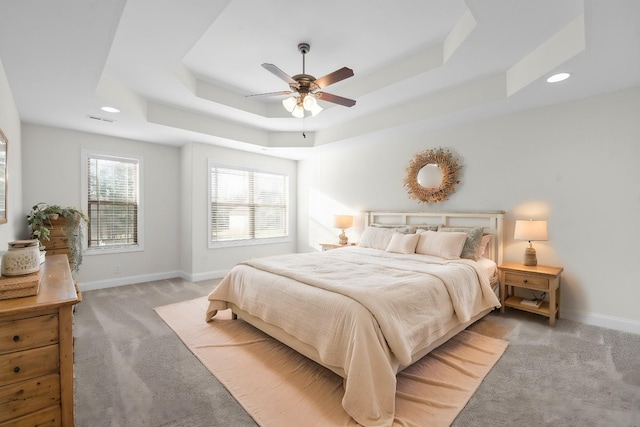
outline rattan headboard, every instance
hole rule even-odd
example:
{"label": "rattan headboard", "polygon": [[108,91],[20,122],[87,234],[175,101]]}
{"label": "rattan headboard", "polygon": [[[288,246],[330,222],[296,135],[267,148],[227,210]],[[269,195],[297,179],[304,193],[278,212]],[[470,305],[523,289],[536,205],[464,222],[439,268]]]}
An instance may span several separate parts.
{"label": "rattan headboard", "polygon": [[486,256],[500,265],[503,259],[503,240],[504,236],[503,225],[504,211],[468,211],[451,212],[441,211],[436,212],[414,211],[367,211],[365,217],[365,226],[375,223],[389,225],[417,225],[421,224],[440,225],[451,227],[484,227],[484,233],[495,235],[487,248]]}

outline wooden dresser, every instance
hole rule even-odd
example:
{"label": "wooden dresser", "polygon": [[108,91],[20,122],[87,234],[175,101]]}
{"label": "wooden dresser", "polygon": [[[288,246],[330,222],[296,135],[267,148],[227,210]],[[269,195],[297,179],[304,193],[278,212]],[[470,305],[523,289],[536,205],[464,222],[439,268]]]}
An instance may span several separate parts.
{"label": "wooden dresser", "polygon": [[70,427],[74,425],[73,357],[73,306],[78,300],[66,255],[48,256],[41,266],[41,281],[38,295],[0,301],[0,427],[11,426],[57,426]]}

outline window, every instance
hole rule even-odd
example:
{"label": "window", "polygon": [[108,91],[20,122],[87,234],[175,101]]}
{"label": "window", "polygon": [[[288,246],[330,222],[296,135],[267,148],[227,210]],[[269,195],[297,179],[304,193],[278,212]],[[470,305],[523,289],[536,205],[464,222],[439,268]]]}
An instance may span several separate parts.
{"label": "window", "polygon": [[220,166],[210,163],[210,186],[209,203],[210,247],[231,246],[264,243],[269,243],[286,240],[288,236],[288,176],[284,175],[246,169],[240,169]]}
{"label": "window", "polygon": [[141,159],[132,157],[123,157],[86,151],[83,155],[86,180],[86,186],[83,190],[84,201],[87,208],[89,221],[87,237],[89,251],[113,252],[120,251],[141,250],[141,222],[140,189]]}

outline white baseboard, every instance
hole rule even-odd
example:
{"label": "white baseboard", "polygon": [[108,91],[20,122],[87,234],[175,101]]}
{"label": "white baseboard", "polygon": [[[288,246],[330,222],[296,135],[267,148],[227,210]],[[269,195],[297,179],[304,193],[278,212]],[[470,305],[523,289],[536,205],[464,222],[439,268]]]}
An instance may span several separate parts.
{"label": "white baseboard", "polygon": [[222,278],[230,271],[228,270],[218,270],[220,271],[215,271],[203,273],[193,274],[184,274],[184,276],[180,276],[184,279],[189,281],[196,282],[206,280]]}
{"label": "white baseboard", "polygon": [[195,275],[180,271],[171,271],[158,273],[133,276],[121,277],[110,279],[95,281],[78,283],[81,291],[88,291],[140,283],[158,280],[164,280],[178,277],[184,280],[195,282],[205,280],[221,278],[225,276],[228,270],[224,270],[195,274]]}
{"label": "white baseboard", "polygon": [[640,321],[638,321],[611,316],[594,313],[586,313],[568,309],[561,309],[561,317],[587,324],[616,330],[640,335]]}
{"label": "white baseboard", "polygon": [[163,280],[178,277],[182,277],[182,273],[177,271],[171,271],[159,273],[122,277],[111,279],[87,282],[78,282],[81,291],[87,291],[108,288],[127,285],[157,280]]}

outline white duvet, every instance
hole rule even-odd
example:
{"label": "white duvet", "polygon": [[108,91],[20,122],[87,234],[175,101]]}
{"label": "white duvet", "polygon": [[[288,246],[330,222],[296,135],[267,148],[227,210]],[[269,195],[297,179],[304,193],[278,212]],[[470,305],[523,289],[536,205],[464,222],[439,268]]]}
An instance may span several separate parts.
{"label": "white duvet", "polygon": [[415,355],[448,332],[452,324],[468,322],[475,314],[500,305],[481,266],[470,260],[451,261],[415,254],[401,255],[368,248],[346,247],[340,249],[316,253],[285,255],[248,260],[236,266],[209,295],[208,321],[219,310],[228,308],[230,303],[271,325],[276,326],[316,350],[321,363],[344,377],[345,394],[342,403],[345,411],[361,424],[367,426],[387,426],[392,424],[395,400],[395,376],[398,371],[412,363]]}

